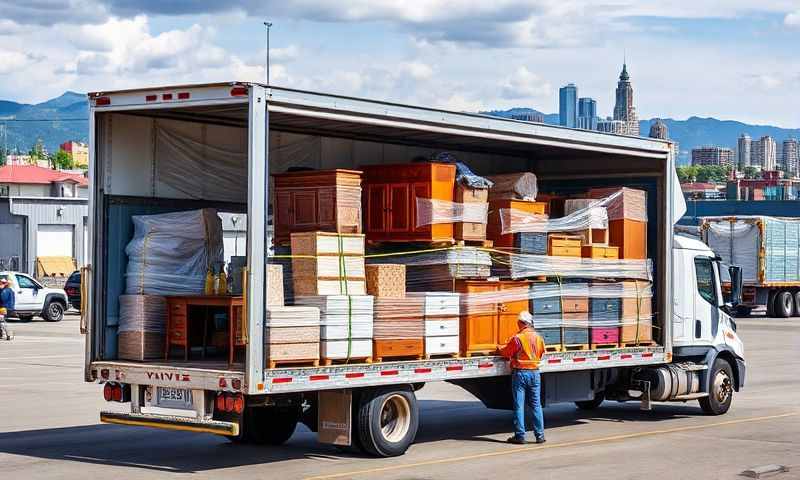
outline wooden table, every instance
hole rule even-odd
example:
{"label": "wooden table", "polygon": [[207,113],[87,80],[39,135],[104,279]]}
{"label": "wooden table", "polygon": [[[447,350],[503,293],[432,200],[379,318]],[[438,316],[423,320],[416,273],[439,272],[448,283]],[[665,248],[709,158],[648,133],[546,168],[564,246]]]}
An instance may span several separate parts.
{"label": "wooden table", "polygon": [[237,326],[242,316],[243,304],[243,297],[239,296],[218,295],[214,296],[200,295],[196,296],[167,296],[167,318],[165,359],[169,358],[171,347],[175,345],[184,347],[184,360],[188,360],[189,348],[189,322],[193,319],[189,317],[190,307],[207,307],[203,319],[204,323],[203,338],[203,358],[205,358],[208,328],[207,323],[209,319],[208,307],[219,307],[227,309],[228,318],[229,346],[229,364],[233,364],[235,343],[245,343],[244,333],[245,329]]}

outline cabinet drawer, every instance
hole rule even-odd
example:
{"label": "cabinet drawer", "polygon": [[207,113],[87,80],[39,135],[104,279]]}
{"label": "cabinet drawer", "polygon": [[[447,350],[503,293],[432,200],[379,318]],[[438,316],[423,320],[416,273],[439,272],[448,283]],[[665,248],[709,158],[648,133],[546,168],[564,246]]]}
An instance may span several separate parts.
{"label": "cabinet drawer", "polygon": [[563,340],[565,345],[585,345],[589,343],[589,332],[588,328],[581,328],[563,327]]}
{"label": "cabinet drawer", "polygon": [[457,293],[443,292],[411,292],[406,295],[410,297],[420,297],[424,298],[424,316],[455,316],[459,315],[459,311],[460,295]]}
{"label": "cabinet drawer", "polygon": [[619,248],[610,246],[599,246],[587,245],[582,247],[582,257],[587,258],[594,258],[617,259],[619,258]]}
{"label": "cabinet drawer", "polygon": [[458,317],[455,318],[438,320],[425,320],[425,337],[442,336],[459,336],[459,327],[460,321]]}
{"label": "cabinet drawer", "polygon": [[543,338],[545,345],[558,345],[562,343],[561,340],[562,339],[561,328],[537,328],[536,331]]}
{"label": "cabinet drawer", "polygon": [[419,339],[404,339],[382,340],[374,340],[374,353],[376,357],[416,356],[423,355],[424,347],[423,338]]}
{"label": "cabinet drawer", "polygon": [[555,256],[581,257],[581,246],[552,246],[548,255]]}
{"label": "cabinet drawer", "polygon": [[601,328],[590,328],[590,334],[591,344],[615,344],[619,342],[619,327],[603,327]]}
{"label": "cabinet drawer", "polygon": [[561,297],[546,297],[544,298],[535,298],[532,300],[533,306],[533,313],[535,317],[539,314],[561,313]]}
{"label": "cabinet drawer", "polygon": [[589,303],[590,305],[590,320],[602,319],[604,320],[613,319],[620,319],[621,301],[619,298],[591,298]]}
{"label": "cabinet drawer", "polygon": [[187,308],[185,303],[170,303],[169,308],[169,313],[173,315],[181,315],[185,316],[187,312],[186,313]]}
{"label": "cabinet drawer", "polygon": [[588,297],[562,297],[562,307],[564,313],[569,313],[588,312],[589,308],[589,301]]}
{"label": "cabinet drawer", "polygon": [[425,354],[428,355],[459,353],[459,335],[452,335],[450,336],[445,336],[429,337],[425,339]]}
{"label": "cabinet drawer", "polygon": [[186,325],[186,315],[181,315],[174,314],[170,316],[170,324],[171,328],[178,328],[183,329]]}

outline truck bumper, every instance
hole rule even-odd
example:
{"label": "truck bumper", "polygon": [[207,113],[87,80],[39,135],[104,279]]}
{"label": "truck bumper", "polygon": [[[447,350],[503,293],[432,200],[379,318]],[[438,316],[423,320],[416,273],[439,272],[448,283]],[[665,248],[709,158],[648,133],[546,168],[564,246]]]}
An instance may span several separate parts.
{"label": "truck bumper", "polygon": [[172,430],[187,431],[203,433],[209,433],[227,436],[236,436],[239,432],[239,425],[236,423],[213,420],[204,420],[186,417],[135,413],[100,412],[100,421],[104,423],[137,426],[151,427]]}

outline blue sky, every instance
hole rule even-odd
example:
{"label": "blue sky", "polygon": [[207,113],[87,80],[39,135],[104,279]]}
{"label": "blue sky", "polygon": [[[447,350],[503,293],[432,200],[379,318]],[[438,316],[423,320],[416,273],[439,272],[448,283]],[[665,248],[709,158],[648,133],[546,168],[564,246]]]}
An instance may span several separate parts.
{"label": "blue sky", "polygon": [[0,98],[39,102],[67,90],[86,91],[193,82],[264,79],[264,17],[272,21],[273,84],[469,111],[528,106],[552,113],[557,110],[557,87],[575,81],[581,96],[596,97],[600,115],[611,114],[614,86],[625,54],[632,78],[637,109],[642,118],[705,116],[798,128],[800,119],[800,0],[751,1],[735,0],[495,0],[491,2],[467,0],[270,0],[179,0],[45,0],[0,3]]}

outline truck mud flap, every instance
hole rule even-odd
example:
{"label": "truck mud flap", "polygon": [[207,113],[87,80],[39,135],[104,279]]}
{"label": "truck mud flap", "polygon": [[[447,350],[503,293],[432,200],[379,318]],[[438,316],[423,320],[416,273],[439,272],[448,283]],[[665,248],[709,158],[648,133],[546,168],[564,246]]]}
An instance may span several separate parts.
{"label": "truck mud flap", "polygon": [[161,415],[111,412],[100,412],[100,421],[104,423],[135,426],[141,426],[173,430],[207,433],[228,436],[236,436],[239,432],[239,425],[236,423],[213,420],[202,420],[195,418]]}

